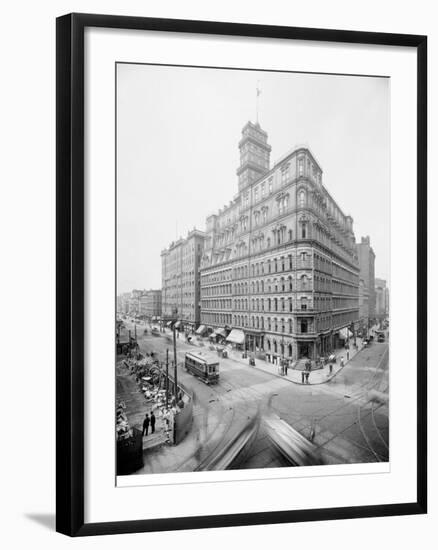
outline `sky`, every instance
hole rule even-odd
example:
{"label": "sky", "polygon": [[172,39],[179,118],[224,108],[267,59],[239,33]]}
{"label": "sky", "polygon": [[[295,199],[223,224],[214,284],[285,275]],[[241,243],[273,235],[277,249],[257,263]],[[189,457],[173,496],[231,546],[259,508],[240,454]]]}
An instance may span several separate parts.
{"label": "sky", "polygon": [[390,83],[388,78],[236,70],[127,64],[117,64],[117,278],[118,294],[136,288],[161,288],[161,251],[178,237],[183,237],[194,227],[204,230],[206,217],[229,203],[238,191],[236,170],[239,164],[238,143],[247,120],[256,121],[256,87],[261,89],[259,100],[259,123],[268,134],[268,142],[272,146],[271,164],[298,145],[308,145],[323,171],[323,183],[345,214],[352,215],[356,241],[369,234],[376,257],[375,272],[377,277],[389,280],[390,224]]}

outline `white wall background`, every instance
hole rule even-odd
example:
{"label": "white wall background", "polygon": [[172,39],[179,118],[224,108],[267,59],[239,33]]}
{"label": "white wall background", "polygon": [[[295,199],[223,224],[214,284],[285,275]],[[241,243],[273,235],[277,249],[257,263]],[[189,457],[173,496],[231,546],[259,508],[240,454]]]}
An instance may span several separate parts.
{"label": "white wall background", "polygon": [[[204,2],[200,0],[153,2],[79,0],[75,1],[60,0],[55,3],[22,1],[5,3],[2,12],[1,49],[0,124],[2,144],[0,217],[2,246],[1,287],[3,291],[1,317],[2,450],[0,454],[1,542],[5,548],[36,547],[63,549],[78,544],[82,547],[115,548],[125,544],[131,547],[190,548],[238,548],[243,545],[259,548],[269,546],[318,548],[367,549],[390,545],[401,550],[421,545],[431,547],[438,519],[437,472],[438,447],[436,436],[437,399],[430,400],[430,512],[428,516],[374,519],[157,534],[145,534],[70,540],[54,532],[55,476],[55,216],[55,17],[72,11],[192,19],[203,19],[268,24],[425,34],[429,35],[429,102],[430,138],[429,205],[438,204],[437,173],[431,153],[437,149],[438,35],[434,2],[425,0],[411,2],[372,0],[362,3],[339,0],[279,1],[261,2],[246,0]],[[430,281],[437,273],[437,256],[430,244]],[[430,395],[438,385],[437,368],[431,360]],[[437,232],[437,215],[428,229],[430,243]],[[437,303],[437,290],[430,287],[430,312]],[[430,340],[438,327],[430,325]]]}

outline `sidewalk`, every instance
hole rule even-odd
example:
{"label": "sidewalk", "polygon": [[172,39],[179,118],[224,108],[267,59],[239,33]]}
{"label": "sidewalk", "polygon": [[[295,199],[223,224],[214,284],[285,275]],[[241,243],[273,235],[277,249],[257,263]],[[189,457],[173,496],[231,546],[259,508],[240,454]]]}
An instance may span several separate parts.
{"label": "sidewalk", "polygon": [[[260,359],[255,360],[255,366],[250,366],[248,359],[241,358],[241,352],[233,352],[229,353],[229,358],[234,361],[250,368],[254,368],[265,372],[269,374],[296,384],[303,385],[316,385],[326,383],[330,381],[363,349],[362,342],[358,340],[358,347],[357,351],[352,345],[349,351],[349,358],[347,362],[347,351],[343,348],[335,351],[336,361],[333,365],[332,373],[329,372],[329,364],[325,365],[322,369],[312,370],[309,376],[309,380],[307,384],[303,384],[302,379],[302,370],[296,370],[289,368],[286,376],[279,373],[279,366]],[[342,357],[344,360],[344,364],[341,368],[340,361]]]}

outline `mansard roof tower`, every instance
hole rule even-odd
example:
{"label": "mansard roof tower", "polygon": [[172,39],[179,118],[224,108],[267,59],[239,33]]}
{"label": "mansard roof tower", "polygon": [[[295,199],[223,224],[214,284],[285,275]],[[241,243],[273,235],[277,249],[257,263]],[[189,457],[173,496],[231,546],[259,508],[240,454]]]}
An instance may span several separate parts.
{"label": "mansard roof tower", "polygon": [[248,121],[242,131],[242,137],[239,143],[240,157],[240,165],[237,169],[239,192],[256,180],[268,172],[270,168],[270,158],[271,146],[267,143],[268,135],[260,126],[258,122],[254,123]]}

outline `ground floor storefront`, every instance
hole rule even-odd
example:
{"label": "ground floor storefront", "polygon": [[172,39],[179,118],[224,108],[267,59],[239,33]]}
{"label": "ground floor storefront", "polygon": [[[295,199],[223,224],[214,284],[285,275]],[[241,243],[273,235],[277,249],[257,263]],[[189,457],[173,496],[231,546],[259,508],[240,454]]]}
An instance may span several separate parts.
{"label": "ground floor storefront", "polygon": [[354,337],[353,333],[348,333],[347,336],[339,331],[326,333],[317,335],[284,335],[275,333],[260,332],[241,330],[242,336],[236,348],[249,353],[258,354],[264,354],[267,360],[276,364],[279,358],[295,361],[302,359],[309,359],[314,360],[329,355],[336,349],[341,348],[349,343]]}

